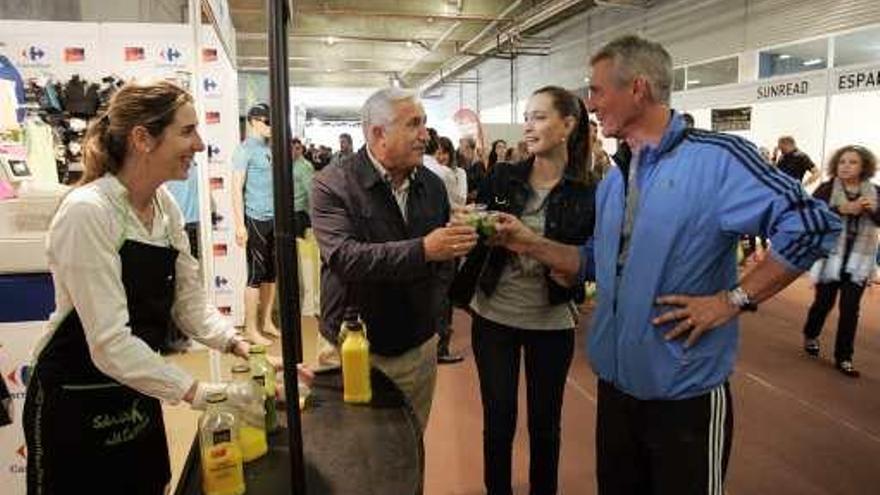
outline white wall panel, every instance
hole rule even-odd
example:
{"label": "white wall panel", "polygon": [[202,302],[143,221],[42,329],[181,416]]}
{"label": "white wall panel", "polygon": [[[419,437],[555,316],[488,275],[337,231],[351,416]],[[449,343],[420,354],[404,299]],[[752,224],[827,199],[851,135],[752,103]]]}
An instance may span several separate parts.
{"label": "white wall panel", "polygon": [[782,44],[801,39],[823,35],[827,33],[860,27],[880,22],[880,1],[871,0],[750,0],[748,6],[748,34],[751,47],[760,47],[769,45]]}
{"label": "white wall panel", "polygon": [[[880,23],[880,0],[656,0],[649,10],[596,7],[537,34],[553,39],[551,55],[535,65],[530,57],[518,62],[514,80],[517,91],[513,100],[522,101],[536,87],[553,84],[574,89],[583,86],[588,56],[615,37],[629,33],[636,33],[659,41],[667,47],[677,65],[700,62],[746,52],[740,61],[740,82],[754,80],[757,72],[755,50],[762,48]],[[478,66],[481,81],[480,108],[482,116],[496,122],[510,122],[510,72],[506,61],[488,59]],[[437,110],[452,114],[457,107]]]}
{"label": "white wall panel", "polygon": [[[827,135],[825,145],[825,156],[830,157],[836,149],[847,144],[857,144],[867,147],[876,153],[880,152],[880,135],[877,131],[877,117],[880,113],[880,93],[874,92],[837,95],[832,97],[831,101]],[[880,172],[874,175],[874,181],[880,184]]]}

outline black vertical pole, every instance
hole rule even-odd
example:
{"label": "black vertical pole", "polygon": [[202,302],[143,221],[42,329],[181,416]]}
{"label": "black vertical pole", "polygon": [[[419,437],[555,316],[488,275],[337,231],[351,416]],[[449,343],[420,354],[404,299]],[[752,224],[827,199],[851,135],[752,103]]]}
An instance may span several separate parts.
{"label": "black vertical pole", "polygon": [[294,233],[293,174],[290,140],[287,27],[291,14],[288,0],[267,0],[268,6],[269,73],[270,81],[270,108],[272,132],[272,153],[274,194],[277,276],[282,339],[283,371],[286,395],[291,479],[291,494],[296,495],[306,495],[302,434],[296,366],[302,359],[302,349],[296,242]]}

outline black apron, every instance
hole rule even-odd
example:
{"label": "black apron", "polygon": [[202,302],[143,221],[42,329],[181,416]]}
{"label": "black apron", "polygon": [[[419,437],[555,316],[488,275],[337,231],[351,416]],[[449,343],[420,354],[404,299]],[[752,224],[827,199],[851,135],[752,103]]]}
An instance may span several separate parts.
{"label": "black apron", "polygon": [[[64,319],[39,357],[28,387],[23,417],[28,452],[27,479],[27,495],[88,494],[161,494],[170,480],[170,462],[160,401],[121,384],[99,371],[92,362],[80,320],[75,310]],[[132,334],[156,350],[165,342],[175,291],[175,264],[178,253],[175,249],[126,240],[119,251]]]}

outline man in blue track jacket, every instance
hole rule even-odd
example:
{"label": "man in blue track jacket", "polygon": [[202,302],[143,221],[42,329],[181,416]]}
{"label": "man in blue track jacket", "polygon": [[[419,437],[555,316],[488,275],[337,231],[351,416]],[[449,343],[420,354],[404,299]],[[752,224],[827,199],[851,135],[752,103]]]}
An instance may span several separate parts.
{"label": "man in blue track jacket", "polygon": [[[610,42],[593,57],[588,105],[602,123],[604,135],[625,141],[629,159],[618,164],[600,185],[597,194],[597,220],[594,240],[579,250],[538,237],[510,216],[499,218],[497,242],[543,261],[557,278],[580,282],[594,271],[598,289],[598,304],[588,343],[589,360],[599,379],[596,447],[599,493],[616,495],[673,493],[677,495],[722,494],[732,435],[733,418],[728,380],[736,360],[739,312],[756,310],[757,304],[782,290],[832,247],[841,227],[837,217],[784,174],[765,164],[755,146],[739,137],[687,128],[681,115],[669,109],[672,69],[671,58],[662,46],[631,35]],[[737,282],[736,243],[741,234],[768,236],[772,242],[772,253],[746,276]]]}

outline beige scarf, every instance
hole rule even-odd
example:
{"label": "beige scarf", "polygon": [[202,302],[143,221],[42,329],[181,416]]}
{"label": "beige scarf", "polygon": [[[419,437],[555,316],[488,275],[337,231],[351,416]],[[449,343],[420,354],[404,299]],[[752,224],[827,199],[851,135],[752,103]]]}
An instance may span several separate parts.
{"label": "beige scarf", "polygon": [[[854,244],[843,271],[849,274],[852,281],[858,284],[864,284],[871,275],[876,262],[875,258],[878,244],[877,228],[866,212],[853,221],[858,222],[858,230]],[[841,267],[843,267],[846,244],[846,223],[853,220],[843,215],[844,228],[839,237],[835,246],[827,258],[818,260],[810,270],[811,277],[818,283],[824,283],[840,281]],[[848,201],[844,187],[840,179],[835,179],[829,204],[833,208],[837,208]],[[874,205],[878,204],[877,192],[873,184],[866,179],[860,183],[860,198],[868,198]]]}

